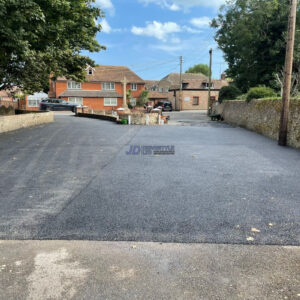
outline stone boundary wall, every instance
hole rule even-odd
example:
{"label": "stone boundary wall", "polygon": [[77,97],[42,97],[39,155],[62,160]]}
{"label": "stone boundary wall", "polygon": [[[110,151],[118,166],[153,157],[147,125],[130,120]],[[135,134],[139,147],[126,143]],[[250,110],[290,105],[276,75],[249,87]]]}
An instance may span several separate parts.
{"label": "stone boundary wall", "polygon": [[131,114],[131,125],[158,125],[159,123],[159,114],[157,113],[146,113],[148,114],[142,113],[135,113]]}
{"label": "stone boundary wall", "polygon": [[105,120],[115,122],[117,121],[117,118],[112,116],[104,115],[93,114],[85,113],[77,113],[76,116],[81,117],[91,118],[96,119]]}
{"label": "stone boundary wall", "polygon": [[53,112],[47,112],[43,113],[40,113],[24,114],[9,116],[0,116],[0,133],[2,133],[19,129],[29,127],[46,123],[49,123],[54,121],[54,116]]}
{"label": "stone boundary wall", "polygon": [[[120,120],[124,119],[129,121],[129,117],[130,119],[130,125],[159,125],[159,114],[157,113],[147,113],[135,112],[129,115],[127,114],[121,114],[119,117]],[[76,116],[96,119],[105,120],[116,122],[118,121],[118,118],[113,116],[95,114],[83,113],[80,112],[76,114]]]}
{"label": "stone boundary wall", "polygon": [[[221,114],[225,121],[230,124],[246,128],[273,139],[278,139],[281,109],[281,100],[262,99],[260,100],[253,100],[248,103],[245,101],[236,100],[232,101],[225,101],[220,104],[215,104],[213,111],[217,114]],[[300,148],[300,100],[292,99],[290,105],[289,124],[288,145],[296,148]]]}

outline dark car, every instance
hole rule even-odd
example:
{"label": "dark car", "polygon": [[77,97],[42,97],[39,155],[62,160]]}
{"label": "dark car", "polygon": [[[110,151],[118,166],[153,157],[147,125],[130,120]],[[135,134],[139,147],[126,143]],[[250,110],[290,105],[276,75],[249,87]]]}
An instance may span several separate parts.
{"label": "dark car", "polygon": [[169,101],[160,101],[153,107],[156,108],[161,107],[162,109],[162,111],[170,111],[174,110],[172,108],[172,103]]}
{"label": "dark car", "polygon": [[76,108],[79,105],[72,103],[68,102],[62,99],[49,99],[51,98],[43,100],[40,103],[40,110],[60,111],[70,111],[75,112]]}

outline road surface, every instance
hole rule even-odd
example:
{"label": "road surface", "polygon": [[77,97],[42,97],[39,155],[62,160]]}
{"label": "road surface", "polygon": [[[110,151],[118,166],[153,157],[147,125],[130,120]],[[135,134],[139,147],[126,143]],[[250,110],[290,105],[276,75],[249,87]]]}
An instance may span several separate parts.
{"label": "road surface", "polygon": [[[122,126],[109,122],[58,114],[55,123],[0,135],[0,217],[0,239],[46,239],[171,242],[279,245],[300,245],[300,212],[299,208],[300,194],[300,150],[277,147],[276,142],[252,132],[218,123],[201,122],[196,126]],[[125,155],[131,145],[175,146],[176,155],[141,155],[137,156]]]}

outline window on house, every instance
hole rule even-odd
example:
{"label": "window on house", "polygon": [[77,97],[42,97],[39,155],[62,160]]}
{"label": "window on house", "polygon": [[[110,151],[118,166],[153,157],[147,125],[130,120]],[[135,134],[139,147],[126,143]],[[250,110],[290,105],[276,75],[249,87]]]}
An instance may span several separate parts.
{"label": "window on house", "polygon": [[89,68],[91,69],[88,69],[88,73],[89,75],[93,75],[93,69]]}
{"label": "window on house", "polygon": [[132,91],[136,91],[137,89],[137,84],[136,83],[132,83],[131,85],[131,89]]}
{"label": "window on house", "polygon": [[[209,83],[205,82],[203,84],[204,89],[205,88],[209,88]],[[214,85],[212,82],[210,86],[211,86],[212,89],[214,86]]]}
{"label": "window on house", "polygon": [[69,98],[69,102],[80,105],[83,105],[83,98],[81,97],[69,97],[68,100]]}
{"label": "window on house", "polygon": [[68,81],[68,89],[81,89],[81,83],[80,83],[73,81]]}
{"label": "window on house", "polygon": [[42,99],[32,99],[28,100],[28,107],[39,107],[41,100]]}
{"label": "window on house", "polygon": [[165,91],[168,92],[169,92],[169,88],[166,88]]}
{"label": "window on house", "polygon": [[163,88],[159,88],[159,92],[163,92]]}
{"label": "window on house", "polygon": [[199,97],[193,97],[193,105],[199,105]]}
{"label": "window on house", "polygon": [[102,89],[105,90],[115,90],[115,83],[113,82],[103,82],[102,85]]}
{"label": "window on house", "polygon": [[104,106],[117,106],[117,98],[104,98]]}
{"label": "window on house", "polygon": [[136,98],[131,98],[130,101],[130,103],[132,106],[136,106]]}

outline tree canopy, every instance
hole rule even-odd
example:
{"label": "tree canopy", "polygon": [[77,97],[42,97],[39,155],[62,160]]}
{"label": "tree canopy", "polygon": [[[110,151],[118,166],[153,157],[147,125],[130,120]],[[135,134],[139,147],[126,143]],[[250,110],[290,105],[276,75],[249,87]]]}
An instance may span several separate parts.
{"label": "tree canopy", "polygon": [[185,73],[201,73],[207,76],[209,76],[209,66],[205,64],[198,64],[194,65],[195,66],[189,68]]}
{"label": "tree canopy", "polygon": [[[217,29],[215,38],[220,49],[223,50],[225,59],[228,64],[227,75],[233,79],[238,88],[245,92],[251,87],[259,85],[269,85],[274,79],[274,73],[280,73],[284,65],[289,9],[289,0],[228,0],[226,5],[222,7],[218,16],[212,22],[212,27]],[[294,69],[298,71],[300,64],[300,50],[299,43],[296,42],[295,61]],[[296,37],[299,42],[299,32]],[[299,28],[299,17],[297,27]]]}
{"label": "tree canopy", "polygon": [[78,81],[84,81],[84,70],[87,64],[93,65],[93,61],[89,57],[81,55],[81,51],[86,50],[92,52],[99,51],[105,48],[98,43],[95,38],[97,33],[101,30],[101,26],[97,22],[97,18],[103,17],[102,11],[93,4],[94,0],[0,0],[0,81],[0,89],[4,89],[9,88],[14,85],[21,87],[28,92],[43,91],[48,84],[50,73],[54,77],[63,75]]}

